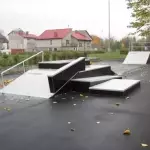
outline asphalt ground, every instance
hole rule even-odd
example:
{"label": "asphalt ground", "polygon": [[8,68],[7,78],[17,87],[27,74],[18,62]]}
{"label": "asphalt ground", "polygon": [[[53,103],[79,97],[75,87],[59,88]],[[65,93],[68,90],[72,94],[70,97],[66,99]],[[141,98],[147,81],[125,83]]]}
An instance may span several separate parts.
{"label": "asphalt ground", "polygon": [[[121,64],[117,63],[116,64],[116,71],[122,71],[124,78],[135,79],[141,79],[141,86],[133,91],[126,97],[122,97],[95,95],[91,95],[87,93],[76,93],[74,92],[56,96],[55,98],[49,100],[43,99],[10,95],[0,95],[0,149],[3,150],[135,150],[150,149],[150,147],[142,147],[140,143],[144,143],[150,145],[150,81],[150,65],[142,66],[126,66],[123,72],[121,69]],[[123,135],[124,130],[130,128],[131,135]],[[111,63],[113,68],[115,68],[115,64]],[[119,102],[119,106],[115,105]]]}

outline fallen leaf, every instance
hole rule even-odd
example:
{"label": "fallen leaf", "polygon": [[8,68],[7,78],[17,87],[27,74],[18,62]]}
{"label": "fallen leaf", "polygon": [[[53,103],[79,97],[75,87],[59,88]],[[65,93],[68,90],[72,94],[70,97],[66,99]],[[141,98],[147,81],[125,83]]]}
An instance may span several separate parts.
{"label": "fallen leaf", "polygon": [[58,103],[54,101],[53,104],[57,104]]}
{"label": "fallen leaf", "polygon": [[71,122],[68,122],[68,124],[71,124]]}
{"label": "fallen leaf", "polygon": [[148,145],[143,143],[141,143],[141,146],[144,147],[148,147]]}
{"label": "fallen leaf", "polygon": [[119,106],[120,104],[121,103],[116,103],[116,106]]}
{"label": "fallen leaf", "polygon": [[114,115],[114,113],[109,113],[110,115]]}
{"label": "fallen leaf", "polygon": [[8,113],[10,111],[12,110],[9,108],[7,108]]}
{"label": "fallen leaf", "polygon": [[81,97],[83,97],[83,94],[80,94]]}
{"label": "fallen leaf", "polygon": [[8,112],[12,110],[10,108],[6,108],[5,106],[4,110],[8,111]]}
{"label": "fallen leaf", "polygon": [[123,133],[125,135],[130,135],[131,133],[130,129],[126,129]]}
{"label": "fallen leaf", "polygon": [[69,129],[72,131],[75,131],[75,129],[73,128]]}
{"label": "fallen leaf", "polygon": [[73,104],[73,106],[76,106],[76,104]]}
{"label": "fallen leaf", "polygon": [[100,124],[100,121],[95,122],[98,124]]}
{"label": "fallen leaf", "polygon": [[88,96],[85,96],[85,98],[88,98]]}

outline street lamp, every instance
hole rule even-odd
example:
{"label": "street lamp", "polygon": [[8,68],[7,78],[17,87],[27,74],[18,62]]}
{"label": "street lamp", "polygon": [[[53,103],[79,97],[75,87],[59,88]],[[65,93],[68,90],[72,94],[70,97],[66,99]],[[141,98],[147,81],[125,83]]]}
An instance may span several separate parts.
{"label": "street lamp", "polygon": [[111,46],[110,39],[111,41],[110,36],[110,0],[108,0],[108,52],[112,51],[111,50]]}

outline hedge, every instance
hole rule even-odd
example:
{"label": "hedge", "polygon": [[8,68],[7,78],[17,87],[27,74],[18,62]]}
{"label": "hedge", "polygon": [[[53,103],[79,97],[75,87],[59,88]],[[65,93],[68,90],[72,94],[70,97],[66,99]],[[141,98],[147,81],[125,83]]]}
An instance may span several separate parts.
{"label": "hedge", "polygon": [[[92,53],[96,54],[105,53],[102,51],[66,51],[62,50],[64,51],[58,51],[54,52],[53,50],[53,52],[45,51],[44,54],[44,59],[45,61],[54,60],[60,60],[71,59],[75,59],[79,57],[87,57],[88,54],[92,54]],[[30,52],[32,53],[26,52],[21,54],[17,54],[9,55],[0,53],[0,67],[5,67],[12,66],[26,59],[35,54],[35,52]],[[42,58],[41,55],[39,55],[30,60],[25,63],[25,65],[31,65],[36,64],[41,61],[42,61],[41,58]]]}

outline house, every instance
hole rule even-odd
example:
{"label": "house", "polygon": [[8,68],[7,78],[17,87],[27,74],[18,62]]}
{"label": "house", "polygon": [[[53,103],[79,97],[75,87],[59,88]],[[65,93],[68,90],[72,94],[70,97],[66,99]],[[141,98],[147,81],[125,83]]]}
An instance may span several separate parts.
{"label": "house", "polygon": [[20,50],[33,51],[36,47],[36,40],[37,36],[33,34],[29,34],[29,32],[24,32],[22,29],[18,28],[20,29],[16,29],[12,31],[8,34],[9,40],[9,48],[15,50]]}
{"label": "house", "polygon": [[7,38],[0,33],[0,50],[8,49],[8,42]]}
{"label": "house", "polygon": [[48,50],[52,51],[57,50],[90,50],[91,48],[91,43],[92,39],[88,32],[84,30],[78,31],[74,31],[70,28],[65,28],[67,29],[63,29],[45,30],[41,35],[37,36],[32,34],[27,33],[29,32],[24,32],[24,31],[20,29],[14,30],[13,31],[9,33],[9,45],[11,49],[23,49],[27,51],[39,51]]}
{"label": "house", "polygon": [[86,33],[82,33],[79,31],[72,31],[72,29],[68,28],[67,29],[63,29],[47,30],[42,33],[37,39],[37,50],[80,50],[91,49],[91,42],[92,40],[90,36],[87,31],[83,31]]}

